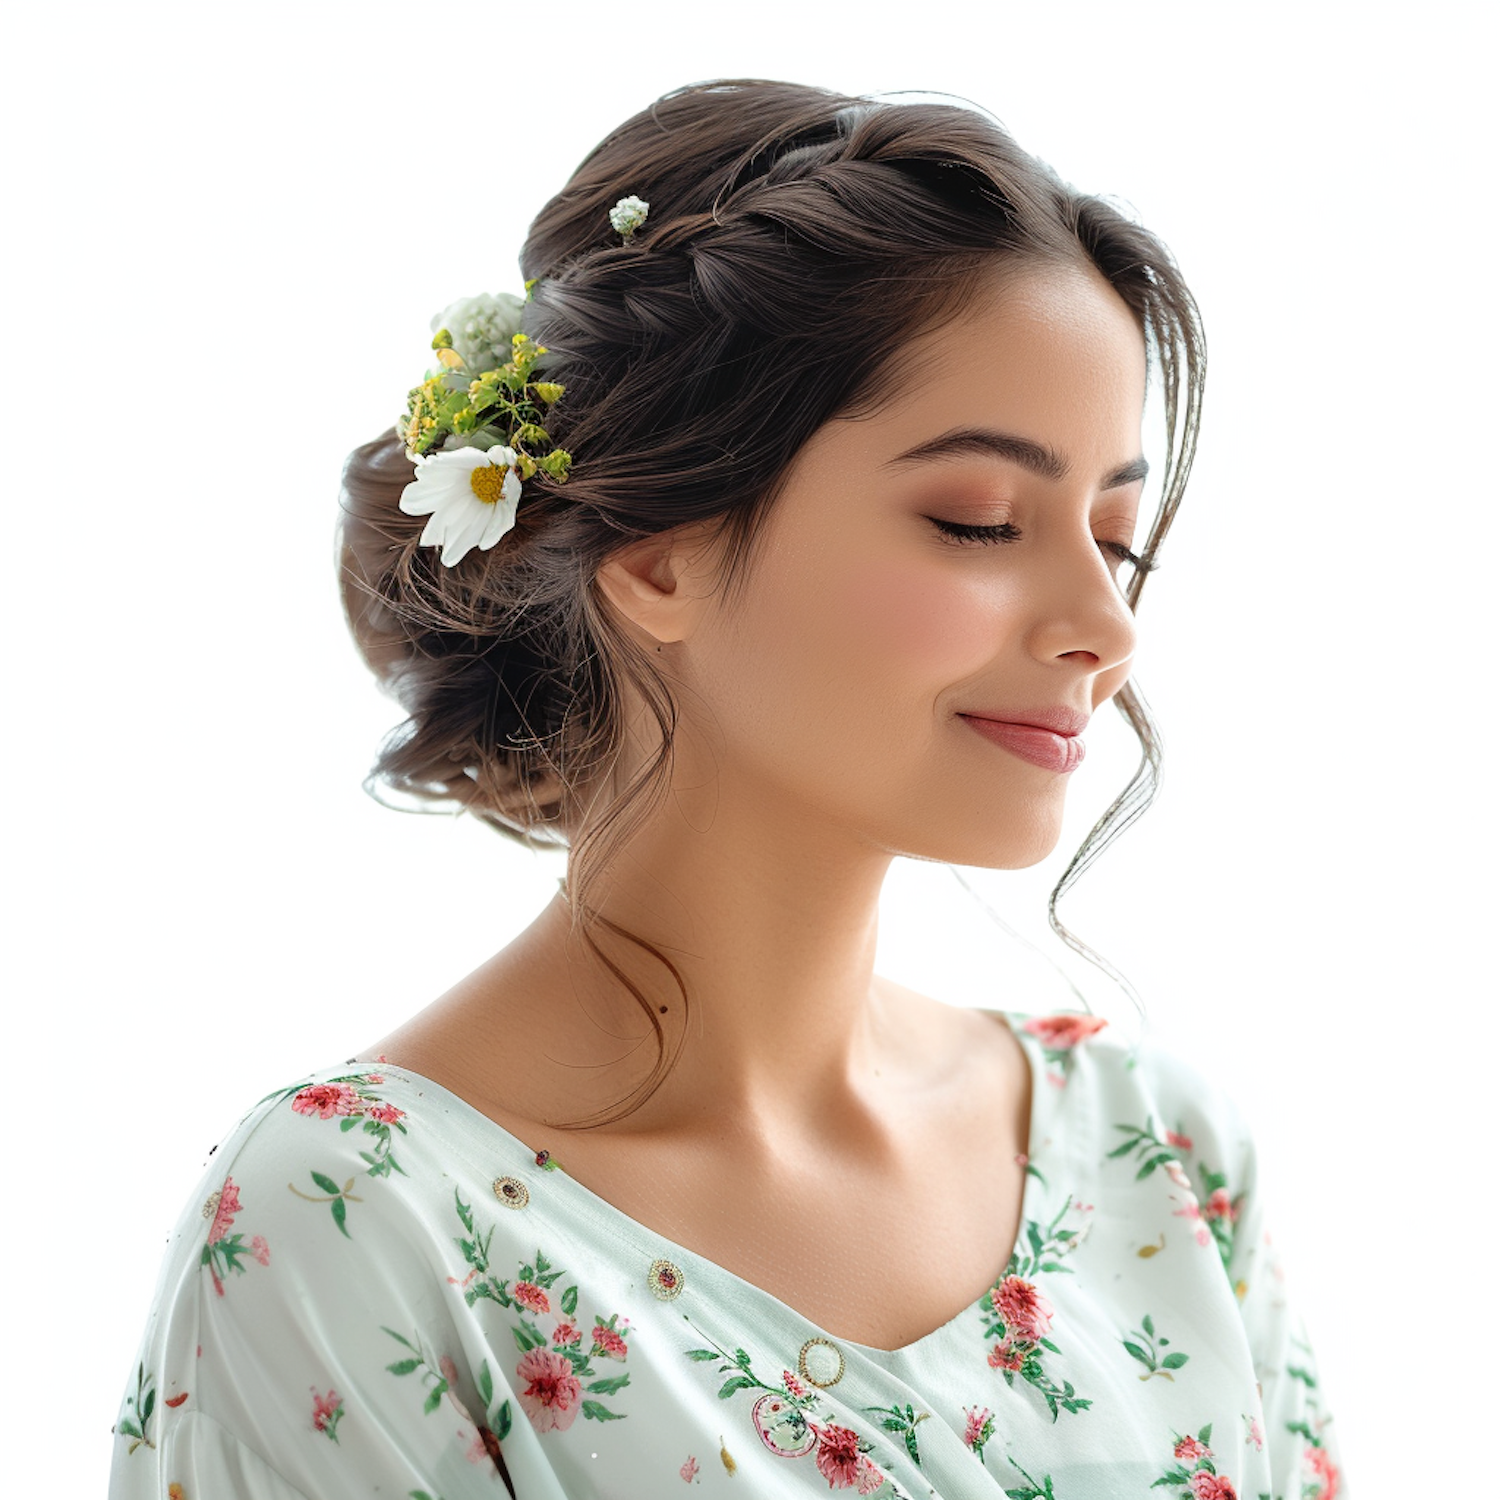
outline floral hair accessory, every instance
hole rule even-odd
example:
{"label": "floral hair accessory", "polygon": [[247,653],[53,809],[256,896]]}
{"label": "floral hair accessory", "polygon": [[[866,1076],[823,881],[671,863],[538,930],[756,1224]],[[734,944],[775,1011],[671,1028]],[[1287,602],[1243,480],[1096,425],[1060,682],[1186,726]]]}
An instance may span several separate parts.
{"label": "floral hair accessory", "polygon": [[650,204],[636,196],[632,195],[621,198],[608,213],[611,226],[628,241],[637,229],[646,222]]}
{"label": "floral hair accessory", "polygon": [[514,526],[523,483],[541,471],[558,485],[567,481],[571,454],[553,444],[544,424],[547,410],[564,394],[561,384],[533,379],[535,365],[548,352],[519,328],[526,298],[482,295],[452,304],[434,317],[432,348],[441,367],[408,393],[407,409],[396,429],[418,469],[398,501],[403,513],[430,517],[418,542],[441,547],[440,562],[453,567],[473,548],[489,550]]}

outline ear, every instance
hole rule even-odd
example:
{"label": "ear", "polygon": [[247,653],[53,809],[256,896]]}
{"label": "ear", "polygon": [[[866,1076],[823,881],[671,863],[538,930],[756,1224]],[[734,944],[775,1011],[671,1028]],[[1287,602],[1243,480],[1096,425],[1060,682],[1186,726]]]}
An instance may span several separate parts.
{"label": "ear", "polygon": [[595,573],[598,585],[625,625],[647,649],[688,638],[706,608],[713,560],[710,536],[715,523],[703,522],[674,528],[630,543],[610,554]]}

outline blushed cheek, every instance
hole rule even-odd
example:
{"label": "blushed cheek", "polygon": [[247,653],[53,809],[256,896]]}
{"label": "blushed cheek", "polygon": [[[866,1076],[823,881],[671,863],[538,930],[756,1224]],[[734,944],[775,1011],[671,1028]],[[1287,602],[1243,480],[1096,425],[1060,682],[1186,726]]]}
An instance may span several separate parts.
{"label": "blushed cheek", "polygon": [[972,672],[994,658],[1003,643],[1005,608],[992,579],[986,587],[956,584],[951,569],[924,571],[907,563],[863,569],[858,588],[844,590],[843,612],[853,649],[879,655],[889,668],[907,679],[942,687],[948,679]]}

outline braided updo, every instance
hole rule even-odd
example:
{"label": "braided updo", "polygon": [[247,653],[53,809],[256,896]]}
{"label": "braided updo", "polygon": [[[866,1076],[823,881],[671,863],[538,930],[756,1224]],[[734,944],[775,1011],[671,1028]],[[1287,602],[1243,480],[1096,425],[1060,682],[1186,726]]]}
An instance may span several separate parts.
{"label": "braided updo", "polygon": [[[523,276],[536,279],[526,330],[550,351],[546,375],[567,391],[549,414],[549,435],[574,458],[565,488],[537,474],[501,544],[445,569],[396,502],[414,473],[400,437],[386,433],[355,450],[344,469],[341,584],[348,620],[368,664],[410,716],[384,744],[369,780],[424,803],[464,808],[524,845],[571,847],[569,886],[576,914],[596,873],[668,787],[675,705],[651,658],[615,620],[593,578],[614,548],[667,529],[706,521],[722,549],[720,579],[730,604],[748,576],[761,523],[796,452],[826,421],[876,407],[912,335],[956,314],[996,265],[1064,262],[1097,268],[1137,316],[1162,385],[1169,453],[1161,499],[1142,553],[1149,565],[1176,510],[1191,462],[1203,376],[1203,342],[1192,298],[1164,245],[1105,200],[1075,192],[978,110],[933,103],[891,103],[765,80],[725,80],[674,91],[624,123],[597,146],[535,219],[521,255]],[[593,797],[621,745],[620,679],[631,682],[661,727],[663,749],[642,777],[596,812]],[[1090,836],[1058,890],[1151,799],[1158,753],[1147,709],[1128,684],[1116,698],[1146,749],[1141,771]],[[625,241],[610,227],[609,207],[627,193],[649,201],[649,221]],[[1133,575],[1127,597],[1134,608],[1145,568]]]}

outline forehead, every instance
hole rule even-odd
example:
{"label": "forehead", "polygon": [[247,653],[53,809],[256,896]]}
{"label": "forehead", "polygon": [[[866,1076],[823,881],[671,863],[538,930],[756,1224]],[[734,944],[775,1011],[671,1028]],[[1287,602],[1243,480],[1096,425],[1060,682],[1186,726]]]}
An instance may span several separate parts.
{"label": "forehead", "polygon": [[1066,265],[998,271],[983,281],[957,314],[905,343],[887,370],[879,408],[831,428],[877,423],[881,445],[896,453],[943,430],[966,425],[1003,427],[1094,464],[1107,449],[1106,464],[1136,455],[1145,400],[1147,362],[1145,336],[1133,312],[1097,271],[1089,267]]}

